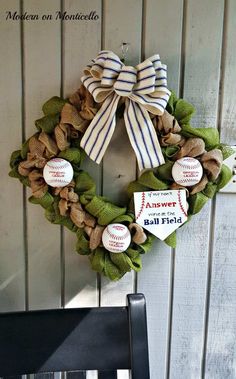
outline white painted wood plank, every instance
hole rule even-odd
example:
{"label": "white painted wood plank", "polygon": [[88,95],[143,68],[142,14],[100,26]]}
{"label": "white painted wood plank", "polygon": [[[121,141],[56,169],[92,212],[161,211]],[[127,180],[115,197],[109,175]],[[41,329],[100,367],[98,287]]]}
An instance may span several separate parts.
{"label": "white painted wood plank", "polygon": [[[119,2],[114,0],[104,1],[104,49],[111,50],[119,56],[121,56],[121,46],[123,42],[130,43],[129,47],[126,64],[136,65],[140,61],[141,55],[141,37],[142,15],[142,2],[139,0],[120,0]],[[120,119],[111,142],[105,154],[103,161],[103,194],[119,204],[126,204],[125,189],[129,182],[135,179],[136,175],[136,160],[124,127],[124,122]],[[125,275],[120,281],[113,283],[109,282],[106,278],[102,277],[101,282],[101,305],[116,305],[125,304],[126,300],[126,294],[134,291],[133,282],[134,272]]]}
{"label": "white painted wood plank", "polygon": [[160,54],[161,61],[167,65],[168,70],[167,74],[168,84],[168,88],[175,91],[178,95],[179,89],[179,83],[181,59],[182,24],[183,6],[183,0],[174,0],[170,1],[162,0],[149,0],[146,2],[145,15],[145,29],[144,33],[145,37],[144,42],[144,50],[146,59],[156,53]]}
{"label": "white painted wood plank", "polygon": [[217,0],[199,1],[189,0],[187,4],[186,35],[186,44],[185,55],[186,59],[184,81],[184,97],[195,106],[196,112],[191,122],[192,126],[200,127],[215,126],[216,121],[217,107],[219,92],[219,75],[221,51],[222,33],[223,22],[224,4],[224,0]]}
{"label": "white painted wood plank", "polygon": [[168,324],[170,295],[171,267],[171,249],[166,246],[161,241],[155,241],[152,250],[143,257],[143,267],[142,271],[138,273],[137,286],[137,291],[145,294],[147,305],[147,318],[148,330],[149,352],[151,378],[165,378],[166,370],[168,347]]}
{"label": "white painted wood plank", "polygon": [[236,122],[235,115],[236,113],[235,96],[236,69],[235,71],[236,60],[236,4],[234,0],[228,0],[228,5],[226,13],[226,31],[224,47],[224,54],[225,58],[224,60],[225,70],[223,74],[223,82],[222,95],[223,99],[222,110],[222,122],[220,126],[221,132],[221,139],[230,145],[236,145]]}
{"label": "white painted wood plank", "polygon": [[[209,318],[205,378],[208,379],[234,378],[236,374],[236,343],[235,339],[236,327],[236,277],[235,273],[236,269],[236,221],[235,216],[236,202],[236,198],[235,194],[218,194],[216,202],[216,209],[214,239],[212,265],[212,271]],[[224,66],[222,95],[223,97],[222,112],[221,135],[222,140],[229,144],[236,144],[236,111],[235,104],[236,98],[235,91],[236,71],[235,73],[236,57],[236,2],[230,0],[226,9],[226,39],[224,45]]]}
{"label": "white painted wood plank", "polygon": [[[94,10],[99,17],[99,20],[81,21],[73,20],[68,21],[64,21],[64,50],[63,57],[64,65],[63,82],[64,96],[71,94],[80,86],[80,79],[83,69],[87,63],[96,56],[101,47],[101,0],[93,0],[86,2],[79,0],[64,0],[64,10],[70,14],[74,14],[78,12],[88,14]],[[75,251],[75,236],[70,232],[65,229],[65,242],[64,246],[65,252],[65,304],[67,307],[86,306],[94,306],[98,304],[97,277],[96,273],[91,270],[88,258],[83,256],[78,255]],[[84,166],[96,181],[99,189],[100,185],[100,175],[101,167],[88,161]]]}
{"label": "white painted wood plank", "polygon": [[87,256],[83,256],[79,255],[75,250],[76,240],[76,235],[69,231],[64,230],[64,234],[65,238],[64,242],[65,248],[65,305],[67,308],[84,307],[94,306],[98,305],[98,301],[97,278],[96,274],[91,270],[89,261]]}
{"label": "white painted wood plank", "polygon": [[[41,16],[45,13],[53,13],[60,8],[60,0],[55,0],[51,1],[43,0],[39,2],[36,0],[24,0],[24,10],[31,14],[39,14],[41,20],[28,22],[24,20],[24,46],[25,68],[25,116],[26,138],[30,137],[36,130],[34,123],[35,120],[43,116],[41,109],[43,103],[51,97],[55,95],[60,95],[60,72],[61,68],[60,59],[61,55],[60,44],[60,23],[54,20],[46,21],[42,21]],[[59,226],[52,225],[45,219],[43,210],[40,206],[29,204],[27,206],[27,218],[28,224],[27,228],[28,238],[29,270],[29,308],[33,309],[59,307],[61,295],[60,274],[60,230]]]}
{"label": "white painted wood plank", "polygon": [[235,216],[236,202],[235,194],[226,195],[221,193],[217,198],[215,225],[215,231],[211,291],[209,317],[208,336],[205,377],[207,379],[235,378],[236,372],[236,342],[235,338],[236,324],[236,320],[235,316],[236,312],[236,243],[236,220]]}
{"label": "white painted wood plank", "polygon": [[[171,309],[171,289],[172,253],[171,248],[159,241],[157,241],[150,252],[143,257],[143,269],[138,275],[137,288],[138,292],[142,292],[146,295],[150,354],[150,363],[151,377],[156,378],[164,378],[166,374],[166,369],[168,353],[169,316]],[[146,2],[145,16],[145,30],[144,51],[146,59],[156,53],[159,54],[163,63],[167,64],[168,70],[168,87],[175,90],[177,94],[179,90],[181,51],[183,2],[180,0],[175,0],[172,5],[164,0],[159,1],[151,0]]]}
{"label": "white painted wood plank", "polygon": [[[188,225],[184,226],[178,233],[178,246],[176,250],[175,275],[171,351],[170,378],[178,378],[185,379],[201,377],[201,365],[204,336],[204,324],[208,261],[208,253],[210,218],[210,204],[208,204],[200,214],[194,217]],[[195,104],[197,113],[192,124],[199,127],[210,126],[216,126],[221,50],[224,2],[220,0],[198,1],[191,0],[187,2],[185,59],[184,92],[184,98]]]}
{"label": "white painted wood plank", "polygon": [[[126,64],[134,65],[140,62],[141,54],[141,34],[142,12],[142,2],[139,0],[121,0],[118,2],[114,0],[104,1],[104,49],[112,50],[119,56],[121,56],[121,43],[126,42],[130,43],[129,47]],[[126,203],[125,189],[128,183],[136,178],[136,160],[128,139],[124,126],[124,123],[121,119],[117,124],[116,130],[103,160],[103,194],[119,204]],[[101,305],[124,305],[126,301],[126,294],[134,292],[134,280],[135,274],[133,272],[126,274],[119,282],[111,282],[102,276],[101,281]],[[119,379],[125,379],[129,377],[128,371],[120,371],[118,375]]]}
{"label": "white painted wood plank", "polygon": [[210,206],[208,205],[196,216],[191,220],[191,224],[184,226],[178,233],[178,246],[176,250],[174,288],[173,313],[170,370],[170,378],[200,378],[201,366],[201,358],[204,336],[205,296],[206,291],[207,273],[208,237],[209,226]]}
{"label": "white painted wood plank", "polygon": [[0,311],[6,311],[24,309],[24,252],[23,229],[23,205],[22,186],[17,180],[8,177],[9,167],[9,161],[11,152],[18,149],[21,142],[22,119],[21,110],[21,67],[20,22],[15,21],[5,20],[5,12],[11,9],[19,11],[19,2],[16,0],[5,0],[1,2],[1,13],[0,32],[1,36],[0,43],[2,53],[1,57],[0,78],[0,84],[1,96],[0,109],[2,120],[2,126],[0,129],[0,170],[2,179],[1,186],[0,200],[1,204],[0,223],[1,236],[0,261]]}

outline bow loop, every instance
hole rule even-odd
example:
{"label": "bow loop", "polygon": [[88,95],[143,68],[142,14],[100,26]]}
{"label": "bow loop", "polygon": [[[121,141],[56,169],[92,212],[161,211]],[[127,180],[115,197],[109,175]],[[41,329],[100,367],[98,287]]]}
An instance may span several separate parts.
{"label": "bow loop", "polygon": [[98,54],[98,55],[95,60],[92,61],[92,66],[90,70],[90,74],[95,78],[101,79],[103,74],[104,69],[106,65],[107,58],[110,54],[110,52],[102,51]]}
{"label": "bow loop", "polygon": [[114,85],[114,89],[116,93],[120,96],[122,96],[126,97],[131,95],[133,88],[137,81],[137,69],[131,66],[123,66],[117,79]]}
{"label": "bow loop", "polygon": [[110,51],[101,51],[96,58],[84,69],[84,75],[81,80],[84,85],[91,94],[96,102],[104,102],[86,131],[81,141],[81,145],[89,156],[98,163],[100,162],[112,137],[115,127],[115,114],[120,97],[126,97],[124,116],[126,127],[131,144],[136,154],[140,169],[156,167],[164,162],[164,160],[156,133],[148,112],[158,115],[162,115],[166,107],[170,94],[170,92],[167,87],[167,69],[165,65],[161,63],[159,55],[155,55],[147,59],[135,67],[124,65],[116,54]]}
{"label": "bow loop", "polygon": [[137,83],[134,88],[134,93],[144,94],[148,94],[154,92],[155,90],[155,86],[156,74],[155,69],[152,62],[149,60],[145,60],[145,61],[141,63],[136,66],[137,70]]}

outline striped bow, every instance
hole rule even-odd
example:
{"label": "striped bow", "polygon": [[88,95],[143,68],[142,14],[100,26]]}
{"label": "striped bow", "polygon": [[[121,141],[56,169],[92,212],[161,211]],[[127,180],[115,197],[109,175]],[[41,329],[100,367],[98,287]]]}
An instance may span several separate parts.
{"label": "striped bow", "polygon": [[135,152],[140,170],[147,168],[151,168],[156,167],[164,163],[164,160],[156,133],[148,112],[157,115],[162,115],[166,107],[170,94],[167,85],[166,65],[161,63],[159,55],[155,55],[149,58],[135,67],[130,66],[126,66],[120,61],[119,57],[112,52],[108,51],[101,51],[95,60],[92,60],[91,64],[86,67],[84,71],[85,76],[81,78],[82,83],[92,95],[95,101],[99,103],[103,103],[100,109],[90,124],[81,141],[81,146],[94,162],[100,163],[103,157],[111,139],[115,128],[116,122],[115,116],[119,100],[125,96],[125,105],[124,118],[127,131],[131,144]]}

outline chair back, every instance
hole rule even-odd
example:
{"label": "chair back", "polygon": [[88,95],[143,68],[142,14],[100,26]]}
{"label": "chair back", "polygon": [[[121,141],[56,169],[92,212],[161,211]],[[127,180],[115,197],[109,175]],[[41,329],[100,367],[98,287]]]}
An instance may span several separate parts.
{"label": "chair back", "polygon": [[127,295],[127,307],[109,307],[66,309],[47,310],[7,313],[0,314],[0,376],[9,376],[35,373],[82,370],[99,370],[99,379],[116,378],[116,369],[131,369],[132,379],[149,379],[148,349],[145,298],[142,294]]}

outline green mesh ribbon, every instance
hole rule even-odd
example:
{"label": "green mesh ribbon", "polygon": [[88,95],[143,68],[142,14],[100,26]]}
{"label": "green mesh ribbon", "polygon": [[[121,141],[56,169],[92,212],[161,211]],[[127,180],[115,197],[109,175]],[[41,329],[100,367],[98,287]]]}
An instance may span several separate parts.
{"label": "green mesh ribbon", "polygon": [[[173,157],[180,148],[176,146],[168,146],[162,148],[166,163],[153,170],[146,171],[136,181],[130,182],[127,189],[130,202],[127,206],[121,207],[112,203],[107,198],[96,195],[96,185],[92,177],[79,167],[85,157],[85,153],[80,147],[80,138],[71,140],[70,148],[60,152],[58,156],[68,161],[72,164],[74,172],[74,191],[79,197],[79,201],[87,212],[94,217],[99,225],[105,226],[111,223],[120,223],[128,225],[134,221],[133,193],[154,190],[167,190],[173,182],[172,173]],[[125,252],[119,254],[110,252],[101,246],[91,251],[89,244],[89,237],[83,228],[78,228],[72,221],[69,215],[61,216],[59,209],[60,196],[53,195],[51,187],[40,199],[32,196],[28,200],[33,204],[40,204],[44,209],[47,220],[54,224],[65,226],[77,236],[76,250],[79,254],[88,256],[93,270],[106,276],[111,280],[118,280],[126,273],[132,270],[137,271],[141,270],[142,266],[141,256],[150,250],[155,237],[147,231],[147,240],[142,245],[138,245],[133,242]],[[197,137],[204,140],[207,151],[216,148],[221,149],[224,160],[233,153],[232,149],[220,143],[219,134],[215,128],[194,128],[189,124],[195,108],[183,99],[178,99],[173,92],[167,105],[167,111],[175,117],[181,127],[180,134],[186,138]],[[217,191],[224,187],[231,178],[231,173],[227,166],[223,165],[218,179],[214,182],[208,182],[204,190],[188,197],[189,206],[188,221],[195,214],[199,212],[209,199],[213,198]],[[44,117],[35,121],[38,131],[35,135],[36,138],[41,131],[51,135],[60,121],[60,114],[63,107],[68,101],[55,96],[47,101],[43,106]],[[19,174],[18,169],[20,162],[26,160],[29,149],[29,140],[26,140],[21,149],[12,153],[10,160],[10,176],[19,179],[24,185],[29,186],[29,179]],[[165,243],[172,247],[176,247],[176,231],[165,239]],[[120,117],[122,117],[124,108],[120,107],[118,111]]]}

